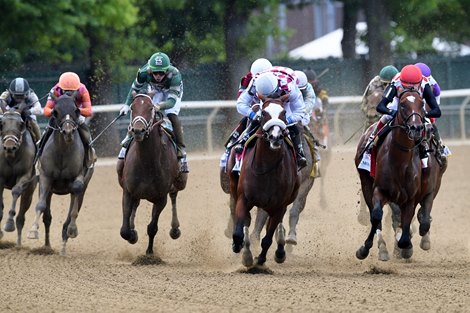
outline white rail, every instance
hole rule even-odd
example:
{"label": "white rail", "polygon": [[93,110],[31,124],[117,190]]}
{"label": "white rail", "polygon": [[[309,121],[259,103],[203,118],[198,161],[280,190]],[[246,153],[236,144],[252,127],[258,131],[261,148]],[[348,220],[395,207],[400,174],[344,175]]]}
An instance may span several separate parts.
{"label": "white rail", "polygon": [[[217,115],[218,111],[222,108],[236,108],[236,100],[209,100],[207,101],[182,101],[182,109],[213,109],[208,116],[206,123],[207,132],[208,152],[213,152],[212,133],[212,127],[213,121]],[[465,140],[466,138],[465,112],[470,102],[470,89],[458,89],[454,90],[444,90],[441,94],[441,99],[448,98],[455,98],[464,97],[459,107],[461,137],[460,139]],[[342,110],[352,104],[358,106],[362,99],[362,96],[341,96],[337,97],[329,97],[329,103],[335,105],[339,105],[335,111],[333,127],[336,131],[339,126],[338,120]],[[118,112],[124,104],[119,104],[99,105],[93,106],[93,113],[108,112]]]}

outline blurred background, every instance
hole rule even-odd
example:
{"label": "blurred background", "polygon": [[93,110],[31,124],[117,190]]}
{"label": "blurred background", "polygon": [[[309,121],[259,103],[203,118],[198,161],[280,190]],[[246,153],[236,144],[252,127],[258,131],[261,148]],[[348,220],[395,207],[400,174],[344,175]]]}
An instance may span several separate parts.
{"label": "blurred background", "polygon": [[[45,106],[45,97],[63,71],[76,71],[89,89],[94,107],[123,103],[137,71],[154,52],[162,51],[168,54],[172,62],[182,73],[184,84],[183,108],[180,114],[189,152],[221,150],[225,140],[240,118],[234,106],[239,82],[255,59],[266,56],[275,65],[283,65],[298,69],[314,69],[318,75],[319,84],[329,92],[331,106],[327,109],[330,123],[331,144],[343,144],[363,122],[358,100],[369,82],[385,65],[392,64],[399,68],[410,63],[425,62],[444,91],[454,91],[440,101],[444,116],[438,121],[443,138],[466,139],[470,134],[470,109],[467,105],[470,100],[470,82],[466,75],[470,70],[470,0],[411,0],[407,1],[357,0],[256,0],[57,0],[53,1],[17,0],[0,0],[4,13],[0,21],[0,88],[5,89],[13,78],[20,76],[27,79]],[[124,137],[128,122],[127,116],[103,133],[95,145],[99,156],[113,156],[118,153],[120,140]],[[117,116],[118,111],[96,112],[90,122],[92,134],[96,136]],[[192,101],[207,102],[207,108],[189,105]],[[48,122],[40,116],[42,127]]]}

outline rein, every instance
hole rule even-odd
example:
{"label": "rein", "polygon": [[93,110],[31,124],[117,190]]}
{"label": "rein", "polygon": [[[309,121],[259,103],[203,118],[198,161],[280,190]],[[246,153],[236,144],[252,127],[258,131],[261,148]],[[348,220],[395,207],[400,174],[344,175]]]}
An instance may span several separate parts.
{"label": "rein", "polygon": [[[13,141],[14,145],[18,147],[22,145],[23,135],[26,130],[26,127],[23,131],[17,130],[13,130],[19,134],[15,135],[17,134],[7,134],[3,136],[2,137],[3,144],[4,144],[9,141]],[[11,117],[15,119],[19,117],[21,120],[21,115],[18,111],[15,111],[11,112],[7,112],[3,115],[4,117],[3,118],[11,116]]]}

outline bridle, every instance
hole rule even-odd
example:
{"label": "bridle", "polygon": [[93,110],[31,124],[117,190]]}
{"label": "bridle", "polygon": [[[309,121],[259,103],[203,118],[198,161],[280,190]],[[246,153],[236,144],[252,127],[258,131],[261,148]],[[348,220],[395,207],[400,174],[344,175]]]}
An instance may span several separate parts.
{"label": "bridle", "polygon": [[[401,102],[402,98],[405,94],[409,94],[410,92],[415,93],[417,97],[421,98],[417,90],[408,90],[399,95],[399,100],[397,113],[397,117],[395,119],[397,123],[389,125],[392,129],[397,128],[404,130],[407,136],[410,141],[414,141],[414,146],[411,148],[400,147],[406,150],[411,150],[419,146],[424,139],[424,135],[423,132],[425,120],[424,115],[419,112],[414,111],[407,115],[403,111],[402,106],[406,105]],[[414,119],[416,117],[420,119],[422,125],[409,124],[410,120]],[[415,139],[419,136],[419,141]],[[419,134],[418,136],[415,134]]]}
{"label": "bridle", "polygon": [[[152,104],[151,114],[150,120],[148,120],[144,117],[142,115],[138,115],[132,118],[132,119],[128,127],[128,131],[133,134],[135,130],[135,125],[139,123],[140,123],[144,125],[143,131],[144,129],[144,137],[147,138],[153,129],[154,126],[158,124],[163,122],[162,118],[158,121],[156,120],[157,112],[154,105]],[[149,99],[151,104],[152,102],[152,98],[149,95],[145,94],[139,94],[134,97],[134,101],[139,97],[144,97]],[[130,105],[130,109],[132,113],[134,102]]]}
{"label": "bridle", "polygon": [[[26,130],[26,127],[22,130],[15,129],[11,129],[5,134],[4,135],[4,130],[2,126],[2,139],[4,148],[7,142],[12,141],[16,149],[22,145],[23,135]],[[2,122],[3,124],[3,120],[8,119],[20,120],[22,124],[23,123],[24,123],[21,117],[21,113],[16,111],[8,111],[3,114]]]}

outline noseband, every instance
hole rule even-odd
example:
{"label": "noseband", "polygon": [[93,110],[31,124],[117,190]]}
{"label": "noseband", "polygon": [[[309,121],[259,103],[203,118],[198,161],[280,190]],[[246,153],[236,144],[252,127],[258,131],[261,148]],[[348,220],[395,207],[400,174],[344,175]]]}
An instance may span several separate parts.
{"label": "noseband", "polygon": [[[136,123],[140,123],[144,125],[144,137],[148,137],[153,128],[155,124],[155,119],[156,113],[155,106],[152,104],[151,116],[150,120],[148,120],[144,117],[142,115],[138,115],[133,118],[128,127],[128,131],[132,133],[134,133]],[[145,97],[149,99],[151,103],[152,103],[152,99],[149,95],[145,94],[140,94],[135,97],[135,98],[140,97]],[[132,103],[130,107],[130,108],[132,112],[133,103]]]}
{"label": "noseband", "polygon": [[59,127],[60,133],[65,134],[68,132],[70,133],[74,131],[78,128],[78,123],[72,119],[70,115],[68,113],[63,120],[59,123]]}
{"label": "noseband", "polygon": [[[26,127],[24,130],[12,129],[6,134],[2,136],[3,145],[5,148],[5,144],[9,141],[12,141],[15,147],[17,148],[22,145],[23,135],[26,130]],[[20,112],[14,111],[10,111],[5,113],[4,113],[3,117],[4,121],[6,119],[12,119],[16,120],[20,119],[23,123]],[[4,132],[2,128],[2,135],[3,133]]]}
{"label": "noseband", "polygon": [[[397,125],[391,125],[391,128],[399,128],[404,130],[409,140],[415,140],[416,137],[419,137],[419,140],[415,144],[413,148],[419,145],[424,139],[423,131],[424,127],[425,120],[424,115],[418,112],[413,111],[409,115],[405,115],[404,111],[401,107],[405,105],[401,103],[401,98],[402,100],[403,95],[408,94],[409,98],[409,92],[405,92],[400,95],[399,99],[398,108],[398,112],[397,112],[399,119],[395,118],[397,122]],[[415,125],[408,122],[415,119],[417,117],[421,121],[421,125]],[[412,97],[420,97],[417,91],[411,91],[417,94]],[[415,101],[412,101],[408,99],[411,103]],[[422,102],[421,107],[422,109]]]}

